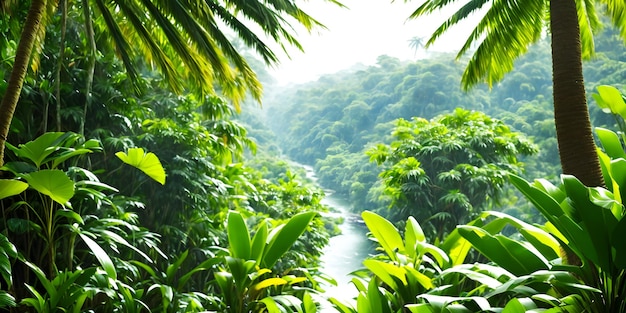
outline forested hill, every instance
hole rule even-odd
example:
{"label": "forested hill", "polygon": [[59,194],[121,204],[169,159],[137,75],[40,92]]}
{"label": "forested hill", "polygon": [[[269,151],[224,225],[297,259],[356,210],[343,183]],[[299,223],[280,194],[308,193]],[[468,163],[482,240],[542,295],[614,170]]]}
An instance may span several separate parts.
{"label": "forested hill", "polygon": [[[390,143],[390,134],[395,125],[394,120],[401,118],[409,120],[413,117],[432,118],[459,108],[480,111],[502,121],[514,131],[523,133],[539,147],[538,153],[523,159],[526,170],[523,175],[530,179],[541,177],[555,179],[559,170],[552,107],[551,59],[549,41],[544,41],[530,48],[529,52],[517,61],[514,70],[490,90],[487,86],[480,86],[468,92],[462,91],[460,82],[465,60],[455,61],[453,54],[433,54],[427,59],[410,62],[387,56],[380,56],[375,66],[361,67],[322,77],[314,82],[269,90],[264,101],[267,124],[276,134],[283,152],[291,158],[303,163],[315,165],[322,184],[350,197],[356,208],[361,209],[380,207],[380,188],[376,182],[380,170],[364,152],[375,143]],[[585,64],[585,77],[589,98],[599,84],[610,84],[621,88],[626,80],[626,50],[614,31],[609,29],[599,36],[596,41],[597,55]],[[611,118],[591,104],[592,125],[597,126],[613,123]]]}

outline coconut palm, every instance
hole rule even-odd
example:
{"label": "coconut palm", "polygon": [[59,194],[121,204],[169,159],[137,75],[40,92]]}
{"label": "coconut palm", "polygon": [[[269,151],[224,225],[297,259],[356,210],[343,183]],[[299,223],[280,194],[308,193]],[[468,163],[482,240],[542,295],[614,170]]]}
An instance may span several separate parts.
{"label": "coconut palm", "polygon": [[559,151],[563,173],[573,175],[589,186],[603,186],[603,181],[591,129],[582,73],[582,59],[590,57],[594,54],[593,36],[602,26],[599,16],[600,5],[611,21],[620,31],[621,36],[626,40],[626,2],[621,0],[427,0],[413,12],[410,18],[417,18],[448,7],[460,7],[436,29],[427,42],[427,46],[432,44],[452,27],[470,16],[484,12],[484,16],[473,30],[456,57],[461,57],[473,47],[477,46],[470,59],[462,79],[462,85],[466,89],[484,81],[490,86],[497,82],[508,72],[513,69],[514,60],[527,51],[528,46],[539,40],[548,29],[552,42],[554,111]]}
{"label": "coconut palm", "polygon": [[[303,49],[293,34],[293,26],[288,17],[308,30],[323,25],[300,9],[293,0],[275,0],[257,1],[225,0],[218,1],[198,0],[171,1],[167,0],[90,0],[81,2],[93,7],[91,18],[102,27],[105,38],[100,41],[112,44],[139,92],[139,73],[141,66],[136,60],[142,59],[158,68],[173,90],[180,92],[187,87],[201,93],[213,93],[216,86],[237,105],[249,92],[256,100],[261,98],[261,86],[255,74],[241,54],[231,43],[227,31],[231,32],[253,50],[269,65],[278,64],[278,57],[265,41],[272,40],[284,49],[288,45]],[[25,21],[11,75],[0,108],[0,165],[2,165],[4,146],[23,83],[37,38],[43,38],[47,19],[55,11],[58,1],[31,0],[29,12]],[[4,12],[19,1],[2,0],[0,6]],[[336,0],[323,0],[340,6]],[[254,24],[256,31],[249,24]],[[77,6],[81,4],[69,3]]]}

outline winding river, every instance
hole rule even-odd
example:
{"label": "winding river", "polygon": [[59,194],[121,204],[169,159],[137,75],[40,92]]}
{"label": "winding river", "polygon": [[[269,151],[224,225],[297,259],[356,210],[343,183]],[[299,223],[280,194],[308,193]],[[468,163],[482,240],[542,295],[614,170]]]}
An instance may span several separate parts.
{"label": "winding river", "polygon": [[[341,197],[334,194],[329,190],[325,190],[326,195],[322,202],[324,204],[335,209],[337,212],[329,213],[330,216],[343,217],[344,221],[339,227],[342,233],[331,238],[321,258],[322,264],[322,272],[334,278],[337,282],[337,286],[328,286],[325,288],[327,297],[328,295],[341,300],[347,300],[351,299],[357,295],[357,290],[350,282],[352,278],[349,274],[358,269],[362,268],[362,262],[368,255],[372,246],[366,235],[367,229],[363,223],[359,222],[360,218],[350,210],[351,206],[349,202]],[[301,165],[306,170],[308,178],[314,181],[316,180],[315,172],[311,166]],[[337,312],[331,307],[323,306],[321,312],[324,313]]]}

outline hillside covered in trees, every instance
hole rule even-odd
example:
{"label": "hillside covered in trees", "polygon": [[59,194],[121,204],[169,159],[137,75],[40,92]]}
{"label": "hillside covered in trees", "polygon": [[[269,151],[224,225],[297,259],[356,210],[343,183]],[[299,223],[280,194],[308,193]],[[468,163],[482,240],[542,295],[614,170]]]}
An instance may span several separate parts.
{"label": "hillside covered in trees", "polygon": [[[368,152],[379,143],[391,144],[394,140],[393,132],[398,127],[396,119],[410,120],[415,117],[430,120],[452,113],[458,108],[481,112],[500,121],[514,132],[524,136],[538,147],[537,151],[531,155],[520,154],[517,159],[524,164],[516,171],[528,179],[544,177],[556,182],[560,173],[552,105],[550,45],[544,40],[517,61],[513,71],[490,90],[486,85],[467,91],[462,91],[460,81],[464,66],[464,61],[455,62],[452,54],[435,54],[424,60],[404,61],[381,55],[376,65],[356,68],[331,75],[327,75],[314,82],[278,88],[275,93],[270,92],[263,104],[267,107],[266,120],[269,128],[273,129],[284,153],[298,162],[314,165],[323,185],[348,197],[356,211],[386,209],[390,200],[383,197],[378,176],[386,167],[377,166]],[[584,64],[586,84],[591,105],[591,116],[595,126],[613,126],[615,121],[596,106],[591,96],[599,85],[608,84],[620,86],[624,80],[625,50],[614,30],[608,29],[597,40],[597,56]],[[459,132],[468,130],[453,129]]]}

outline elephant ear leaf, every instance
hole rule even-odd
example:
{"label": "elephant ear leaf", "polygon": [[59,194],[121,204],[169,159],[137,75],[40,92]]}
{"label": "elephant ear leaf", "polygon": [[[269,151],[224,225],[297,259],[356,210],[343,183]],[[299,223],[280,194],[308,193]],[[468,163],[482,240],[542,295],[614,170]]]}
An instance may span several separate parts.
{"label": "elephant ear leaf", "polygon": [[0,182],[0,199],[6,198],[12,196],[19,194],[28,188],[28,184],[24,182],[16,180],[10,179],[2,179]]}
{"label": "elephant ear leaf", "polygon": [[125,163],[137,168],[154,180],[164,185],[166,177],[164,169],[160,161],[156,155],[151,152],[145,153],[142,148],[130,148],[127,153],[121,152],[117,152],[116,156]]}
{"label": "elephant ear leaf", "polygon": [[40,171],[24,174],[23,176],[30,186],[32,188],[42,194],[48,195],[51,199],[64,206],[74,195],[75,189],[75,183],[61,170],[40,170]]}

